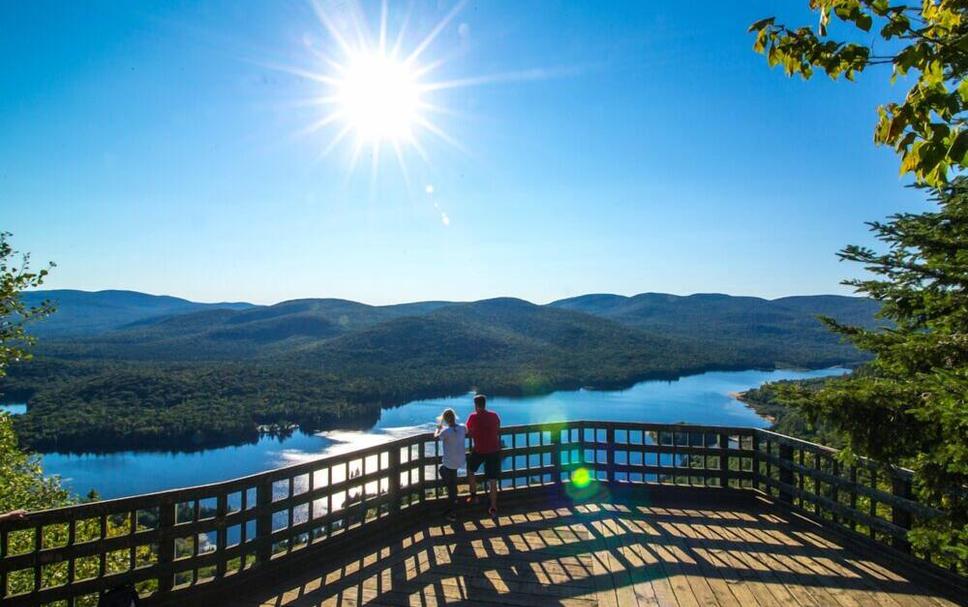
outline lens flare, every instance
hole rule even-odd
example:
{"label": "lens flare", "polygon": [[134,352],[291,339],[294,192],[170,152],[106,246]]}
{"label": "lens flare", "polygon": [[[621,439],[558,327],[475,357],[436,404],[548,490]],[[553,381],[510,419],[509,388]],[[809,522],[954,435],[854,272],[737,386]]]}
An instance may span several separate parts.
{"label": "lens flare", "polygon": [[581,467],[572,471],[571,476],[571,482],[573,486],[579,489],[585,489],[589,487],[593,481],[592,473],[585,467]]}

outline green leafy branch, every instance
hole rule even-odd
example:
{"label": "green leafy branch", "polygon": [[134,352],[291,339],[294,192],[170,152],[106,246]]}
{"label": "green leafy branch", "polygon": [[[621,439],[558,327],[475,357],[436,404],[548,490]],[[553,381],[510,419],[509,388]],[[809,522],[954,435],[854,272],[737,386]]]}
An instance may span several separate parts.
{"label": "green leafy branch", "polygon": [[[820,14],[816,32],[810,27],[789,28],[776,22],[775,17],[761,19],[750,26],[749,31],[755,34],[754,51],[765,55],[769,66],[782,66],[787,75],[809,79],[818,68],[832,78],[854,80],[857,74],[872,66],[892,65],[891,82],[908,75],[917,75],[902,103],[892,102],[879,106],[874,138],[875,143],[892,147],[901,157],[900,174],[912,173],[918,183],[939,186],[947,182],[950,174],[962,172],[968,161],[968,132],[965,128],[965,111],[968,106],[968,18],[968,0],[923,0],[920,7],[880,0],[811,0],[809,7]],[[827,37],[832,17],[866,34],[876,27],[882,39],[900,46],[895,54],[875,55],[873,43],[834,40]]]}
{"label": "green leafy branch", "polygon": [[26,326],[30,321],[45,317],[54,311],[53,304],[49,300],[33,306],[26,305],[20,296],[22,291],[42,285],[49,272],[56,265],[52,262],[45,267],[34,272],[30,267],[30,254],[15,251],[9,241],[11,234],[7,232],[0,232],[0,378],[5,375],[6,366],[11,363],[30,359],[28,348],[34,343],[34,339],[26,331]]}

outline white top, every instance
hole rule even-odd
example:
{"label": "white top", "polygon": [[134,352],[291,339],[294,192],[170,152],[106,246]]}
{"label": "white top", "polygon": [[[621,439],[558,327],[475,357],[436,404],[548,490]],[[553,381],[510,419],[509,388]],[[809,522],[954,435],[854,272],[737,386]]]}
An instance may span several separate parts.
{"label": "white top", "polygon": [[438,437],[443,445],[443,451],[442,462],[443,466],[455,470],[465,466],[466,448],[465,449],[466,429],[464,425],[458,424],[454,426],[445,426],[441,431]]}

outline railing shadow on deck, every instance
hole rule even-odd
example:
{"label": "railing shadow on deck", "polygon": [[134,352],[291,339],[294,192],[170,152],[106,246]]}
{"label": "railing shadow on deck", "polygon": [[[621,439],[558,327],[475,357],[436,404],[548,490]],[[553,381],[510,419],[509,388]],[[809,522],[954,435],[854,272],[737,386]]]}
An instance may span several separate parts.
{"label": "railing shadow on deck", "polygon": [[[662,580],[678,576],[710,578],[730,584],[752,578],[759,583],[798,588],[810,597],[807,604],[825,604],[824,598],[843,590],[898,595],[925,595],[925,586],[891,574],[879,564],[877,555],[860,562],[801,522],[767,511],[747,495],[737,496],[709,510],[682,507],[682,497],[646,506],[625,491],[620,499],[607,492],[605,503],[593,498],[581,506],[550,493],[542,499],[522,499],[494,523],[482,516],[459,523],[427,522],[373,544],[371,550],[361,547],[345,558],[307,564],[305,568],[287,572],[284,583],[271,588],[257,586],[239,589],[232,603],[263,606],[337,604],[407,604],[415,592],[427,604],[494,603],[516,605],[576,605],[573,599],[593,596],[605,588],[667,583]],[[739,589],[721,604],[732,604],[750,590]],[[693,502],[704,502],[701,490],[692,493]],[[673,595],[672,587],[657,592]]]}
{"label": "railing shadow on deck", "polygon": [[[209,590],[234,586],[254,577],[274,577],[276,572],[294,565],[302,556],[420,521],[429,508],[436,508],[442,495],[437,478],[438,446],[429,432],[374,446],[229,481],[32,513],[26,520],[0,523],[0,603],[13,607],[54,603],[80,607],[96,604],[100,592],[131,583],[146,597],[145,604],[182,603]],[[853,537],[859,537],[932,570],[929,555],[912,555],[905,533],[919,519],[939,514],[911,498],[911,472],[861,460],[851,467],[841,466],[835,450],[756,428],[585,421],[510,426],[503,429],[502,492],[518,496],[546,490],[581,498],[582,489],[571,480],[578,469],[592,484],[616,489],[648,486],[655,495],[674,489],[727,493],[742,492],[765,496],[793,511]]]}

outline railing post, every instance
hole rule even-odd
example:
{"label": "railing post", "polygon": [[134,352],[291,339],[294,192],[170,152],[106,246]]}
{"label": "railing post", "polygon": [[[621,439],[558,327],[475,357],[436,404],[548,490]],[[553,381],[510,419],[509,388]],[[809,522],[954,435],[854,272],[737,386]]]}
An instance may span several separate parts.
{"label": "railing post", "polygon": [[759,434],[755,429],[751,434],[751,447],[752,451],[751,458],[751,465],[753,476],[752,481],[752,487],[755,491],[759,489],[761,475],[760,466],[760,455]]}
{"label": "railing post", "polygon": [[175,546],[174,527],[176,523],[176,502],[172,499],[166,499],[159,504],[159,524],[158,565],[160,572],[158,579],[158,594],[163,597],[171,591],[174,580],[174,573],[173,566],[175,558]]}
{"label": "railing post", "polygon": [[766,480],[762,483],[766,490],[766,494],[772,497],[773,495],[773,488],[770,484],[769,481],[773,480],[773,460],[771,459],[773,456],[773,441],[768,438],[766,440]]}
{"label": "railing post", "polygon": [[[838,460],[834,458],[830,458],[832,473],[835,477],[842,478],[842,473],[841,466]],[[840,503],[840,489],[838,484],[832,485],[831,498],[833,502],[839,505]],[[832,514],[832,519],[836,524],[841,525],[843,524],[842,518],[840,514],[835,511]]]}
{"label": "railing post", "polygon": [[615,433],[614,428],[611,424],[606,427],[606,473],[607,481],[610,486],[614,487],[615,483],[615,468],[616,464],[615,459]]}
{"label": "railing post", "polygon": [[562,474],[563,470],[562,459],[561,436],[563,429],[561,426],[554,426],[551,433],[553,476],[553,484],[560,489],[562,485]]}
{"label": "railing post", "polygon": [[425,453],[425,442],[423,438],[419,438],[417,444],[418,448],[417,451],[419,496],[419,503],[423,505],[426,501],[426,474]]}
{"label": "railing post", "polygon": [[391,443],[392,446],[388,456],[388,468],[390,472],[388,482],[389,508],[389,512],[391,516],[399,514],[401,507],[401,490],[400,477],[401,473],[400,466],[400,446],[396,443]]}
{"label": "railing post", "polygon": [[261,565],[266,564],[271,560],[272,552],[272,513],[271,509],[272,501],[272,481],[265,477],[258,484],[256,490],[256,506],[257,510],[256,523],[256,547],[257,562]]}
{"label": "railing post", "polygon": [[218,578],[224,577],[227,563],[226,562],[225,552],[227,545],[227,529],[225,525],[225,518],[228,512],[228,497],[226,493],[222,492],[217,497],[217,535],[216,544],[217,552],[216,573]]}
{"label": "railing post", "polygon": [[[850,489],[849,501],[851,510],[856,511],[857,509],[858,496],[857,491],[857,467],[852,465],[849,469]],[[857,523],[855,519],[851,517],[850,520],[850,527],[852,531],[856,531]]]}
{"label": "railing post", "polygon": [[578,432],[579,466],[585,467],[587,464],[585,456],[586,447],[585,442],[585,422],[581,422],[577,424]]}
{"label": "railing post", "polygon": [[726,489],[729,485],[729,471],[728,467],[729,459],[727,453],[729,446],[729,435],[725,433],[719,433],[719,442],[722,453],[720,456],[720,487]]}
{"label": "railing post", "polygon": [[794,454],[794,450],[792,446],[781,442],[779,445],[779,455],[781,462],[779,469],[779,481],[787,486],[781,486],[779,498],[780,501],[789,504],[793,504],[794,500],[793,488],[794,482],[793,464]]}
{"label": "railing post", "polygon": [[[0,559],[6,558],[8,549],[8,530],[0,524]],[[7,588],[8,590],[6,567],[0,563],[0,599],[1,599],[7,596]],[[73,546],[73,540],[69,543]],[[73,523],[71,527],[73,530]]]}
{"label": "railing post", "polygon": [[[898,477],[896,474],[892,476],[892,494],[896,497],[907,499],[912,499],[912,485],[910,479]],[[902,508],[896,502],[892,506],[892,522],[893,524],[906,530],[910,530],[912,524],[912,520],[910,511]],[[911,552],[911,543],[905,538],[900,538],[894,537],[892,540],[893,547],[899,550],[909,553]]]}

